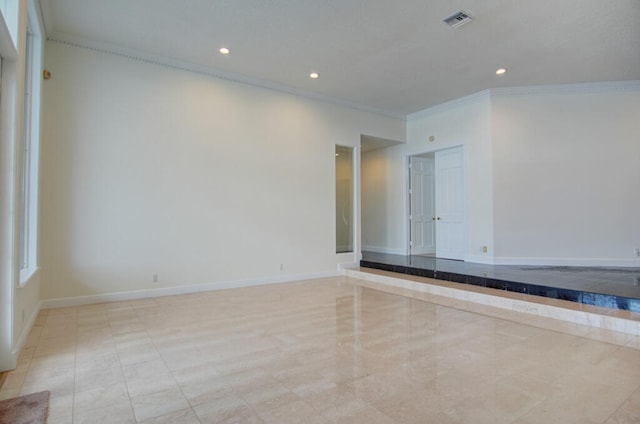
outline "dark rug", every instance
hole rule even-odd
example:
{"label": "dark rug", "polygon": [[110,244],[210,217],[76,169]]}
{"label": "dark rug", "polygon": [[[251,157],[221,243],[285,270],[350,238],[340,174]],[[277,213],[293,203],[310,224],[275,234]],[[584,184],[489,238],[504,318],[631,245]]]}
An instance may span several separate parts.
{"label": "dark rug", "polygon": [[44,424],[47,420],[50,391],[40,392],[0,401],[0,424]]}

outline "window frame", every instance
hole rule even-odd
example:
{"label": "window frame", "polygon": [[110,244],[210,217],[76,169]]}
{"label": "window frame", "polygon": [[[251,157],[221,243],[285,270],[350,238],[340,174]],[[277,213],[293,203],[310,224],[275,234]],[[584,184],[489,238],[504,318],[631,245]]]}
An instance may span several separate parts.
{"label": "window frame", "polygon": [[35,2],[30,0],[28,6],[27,27],[25,33],[24,82],[23,99],[22,133],[20,147],[20,170],[19,237],[18,241],[19,281],[19,287],[25,286],[38,271],[38,226],[39,168],[40,134],[41,87],[42,81],[40,69],[42,69],[42,27]]}

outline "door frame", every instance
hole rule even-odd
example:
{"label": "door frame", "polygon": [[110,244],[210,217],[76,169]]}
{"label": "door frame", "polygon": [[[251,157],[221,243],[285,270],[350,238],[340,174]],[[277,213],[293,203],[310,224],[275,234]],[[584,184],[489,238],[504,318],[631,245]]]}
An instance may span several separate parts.
{"label": "door frame", "polygon": [[[405,221],[406,249],[408,255],[412,255],[411,242],[411,224],[409,216],[411,212],[410,205],[411,200],[409,191],[410,189],[410,158],[414,156],[422,156],[428,154],[435,154],[436,152],[449,150],[459,148],[462,154],[462,168],[463,190],[463,206],[464,222],[463,226],[464,238],[464,248],[463,261],[466,261],[468,257],[468,237],[468,195],[467,172],[467,159],[466,150],[464,144],[457,144],[451,146],[433,149],[429,149],[422,151],[416,151],[406,155],[404,162],[405,170],[404,175],[405,185],[404,189],[405,197],[405,212],[404,217]],[[437,243],[436,245],[436,253],[437,251]]]}

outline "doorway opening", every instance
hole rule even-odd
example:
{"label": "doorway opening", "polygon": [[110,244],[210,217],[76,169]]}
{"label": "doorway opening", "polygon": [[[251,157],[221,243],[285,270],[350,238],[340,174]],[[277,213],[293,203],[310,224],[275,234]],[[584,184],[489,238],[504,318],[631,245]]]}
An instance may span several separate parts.
{"label": "doorway opening", "polygon": [[360,186],[361,208],[360,230],[362,251],[386,254],[407,255],[406,248],[405,235],[402,229],[404,213],[404,197],[402,167],[402,150],[404,142],[365,135],[361,135],[360,162]]}
{"label": "doorway opening", "polygon": [[408,171],[408,248],[409,255],[423,255],[449,259],[464,260],[466,251],[466,208],[464,158],[462,146],[428,153],[409,156],[407,161]]}

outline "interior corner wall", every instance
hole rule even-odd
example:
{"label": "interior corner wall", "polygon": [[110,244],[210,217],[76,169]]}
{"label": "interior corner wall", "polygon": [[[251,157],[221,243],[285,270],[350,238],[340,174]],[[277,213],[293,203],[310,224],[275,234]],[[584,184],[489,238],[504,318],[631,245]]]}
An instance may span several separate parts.
{"label": "interior corner wall", "polygon": [[402,180],[403,166],[402,157],[397,154],[398,150],[387,147],[361,153],[361,179],[362,221],[361,232],[363,251],[407,255],[407,248],[403,234],[402,225],[395,221],[402,212],[403,197],[402,188],[403,184]]}
{"label": "interior corner wall", "polygon": [[248,85],[55,42],[47,42],[45,63],[53,78],[44,84],[42,167],[42,233],[43,299],[54,299],[202,284],[214,284],[253,279],[336,271],[338,265],[335,250],[335,144],[358,147],[362,133],[393,139],[405,139],[405,120],[371,114]]}
{"label": "interior corner wall", "polygon": [[[409,156],[462,146],[464,151],[466,167],[467,211],[467,226],[468,234],[466,259],[477,262],[490,261],[491,249],[488,253],[481,252],[481,246],[493,247],[492,168],[490,129],[490,98],[488,92],[483,92],[419,112],[407,118],[407,143],[367,153],[363,162],[363,188],[366,180],[379,181],[378,185],[372,184],[371,191],[376,190],[375,196],[369,196],[371,200],[363,205],[363,223],[367,224],[362,238],[365,246],[374,246],[375,250],[391,253],[407,253],[408,233],[407,165]],[[434,142],[428,142],[430,136],[434,136]]]}
{"label": "interior corner wall", "polygon": [[543,93],[497,94],[491,96],[494,179],[494,222],[497,263],[533,263],[576,265],[640,265],[632,250],[640,245],[640,90],[600,89],[598,85],[582,90],[565,90]]}

